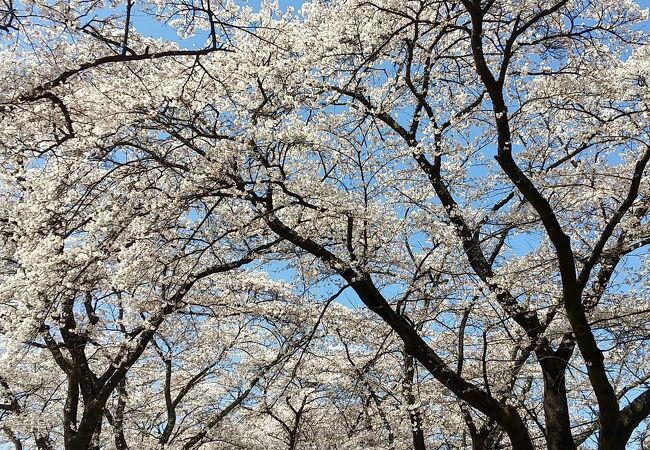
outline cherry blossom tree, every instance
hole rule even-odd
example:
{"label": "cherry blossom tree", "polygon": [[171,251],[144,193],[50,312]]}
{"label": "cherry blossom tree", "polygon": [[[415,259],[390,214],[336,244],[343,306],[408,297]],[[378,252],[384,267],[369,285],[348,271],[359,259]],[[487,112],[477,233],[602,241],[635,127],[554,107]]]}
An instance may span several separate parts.
{"label": "cherry blossom tree", "polygon": [[314,0],[293,11],[265,1],[258,9],[232,1],[84,2],[28,1],[2,3],[0,29],[3,36],[0,101],[2,271],[0,277],[0,425],[8,444],[18,449],[146,448],[351,449],[644,448],[650,444],[649,277],[650,43],[647,36],[647,12],[631,0],[479,1]]}

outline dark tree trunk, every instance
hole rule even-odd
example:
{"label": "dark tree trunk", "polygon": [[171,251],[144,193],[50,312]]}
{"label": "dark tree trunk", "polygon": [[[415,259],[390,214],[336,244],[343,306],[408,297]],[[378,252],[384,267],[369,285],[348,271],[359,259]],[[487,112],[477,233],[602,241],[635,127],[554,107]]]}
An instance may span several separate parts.
{"label": "dark tree trunk", "polygon": [[563,341],[557,351],[552,350],[547,342],[545,342],[546,349],[540,349],[535,352],[542,370],[544,383],[544,402],[546,446],[550,450],[574,450],[576,446],[572,435],[566,389],[566,369],[574,348],[573,340]]}
{"label": "dark tree trunk", "polygon": [[546,427],[546,442],[548,450],[574,450],[575,446],[571,432],[568,407],[566,395],[565,374],[564,370],[555,371],[543,370],[544,382],[544,407]]}
{"label": "dark tree trunk", "polygon": [[601,431],[598,447],[598,450],[626,450],[627,444],[631,433],[627,433],[619,427],[610,427],[612,428],[607,428]]}
{"label": "dark tree trunk", "polygon": [[420,410],[414,406],[417,402],[413,390],[413,383],[415,375],[415,368],[414,359],[412,356],[405,353],[404,358],[405,365],[404,368],[404,381],[403,385],[404,393],[409,408],[408,412],[409,416],[412,433],[413,449],[416,450],[426,450],[422,419]]}

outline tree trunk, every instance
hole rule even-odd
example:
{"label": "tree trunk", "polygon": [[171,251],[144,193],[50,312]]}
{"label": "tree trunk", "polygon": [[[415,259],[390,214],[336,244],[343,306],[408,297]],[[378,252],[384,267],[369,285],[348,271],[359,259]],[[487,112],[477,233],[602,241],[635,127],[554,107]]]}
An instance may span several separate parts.
{"label": "tree trunk", "polygon": [[412,356],[405,353],[404,356],[404,379],[403,388],[409,410],[408,411],[412,433],[413,449],[416,450],[426,450],[426,446],[425,441],[421,414],[419,408],[415,406],[416,404],[416,399],[413,390],[413,382],[415,374],[415,368],[414,359]]}
{"label": "tree trunk", "polygon": [[544,381],[544,402],[546,443],[548,450],[572,450],[576,449],[571,431],[570,421],[566,393],[565,372],[566,364],[561,361],[555,362],[550,355],[548,360],[541,363]]}
{"label": "tree trunk", "polygon": [[599,441],[598,450],[626,450],[626,446],[630,435],[616,428],[603,432],[601,430],[601,435]]}

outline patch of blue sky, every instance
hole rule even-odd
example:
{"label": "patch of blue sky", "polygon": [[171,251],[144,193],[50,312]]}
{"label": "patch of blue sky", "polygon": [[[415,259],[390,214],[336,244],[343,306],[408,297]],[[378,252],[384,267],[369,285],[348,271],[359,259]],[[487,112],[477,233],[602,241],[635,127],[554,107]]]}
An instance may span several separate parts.
{"label": "patch of blue sky", "polygon": [[[197,49],[206,47],[210,41],[210,34],[209,30],[199,29],[189,36],[183,36],[176,27],[172,26],[173,19],[178,17],[177,15],[160,20],[156,18],[149,13],[142,10],[136,2],[132,16],[132,20],[133,28],[140,34],[149,38],[160,39],[176,42],[181,48],[190,49]],[[234,3],[241,7],[247,7],[251,8],[253,12],[258,12],[261,8],[262,4],[262,0],[239,0]],[[299,9],[303,2],[292,0],[283,0],[278,2],[279,11],[286,11],[288,8]]]}

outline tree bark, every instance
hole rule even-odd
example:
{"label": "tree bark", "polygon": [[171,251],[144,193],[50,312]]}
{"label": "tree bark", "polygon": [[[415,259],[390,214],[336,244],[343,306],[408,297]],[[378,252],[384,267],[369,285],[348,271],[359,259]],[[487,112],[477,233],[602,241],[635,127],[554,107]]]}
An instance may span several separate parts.
{"label": "tree bark", "polygon": [[403,388],[407,403],[412,434],[413,450],[426,450],[426,445],[425,441],[421,414],[413,391],[413,383],[415,375],[415,366],[413,356],[406,354],[404,356],[404,379]]}
{"label": "tree bark", "polygon": [[566,363],[552,359],[552,355],[548,359],[541,361],[544,384],[544,399],[543,403],[545,416],[545,423],[546,443],[548,450],[571,450],[576,449],[571,431],[569,412],[566,393],[566,380],[565,375]]}

